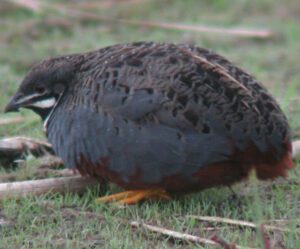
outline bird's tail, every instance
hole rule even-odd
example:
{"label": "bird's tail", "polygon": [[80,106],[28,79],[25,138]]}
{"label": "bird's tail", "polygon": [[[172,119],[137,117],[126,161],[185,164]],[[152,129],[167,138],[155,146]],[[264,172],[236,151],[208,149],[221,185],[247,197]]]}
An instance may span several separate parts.
{"label": "bird's tail", "polygon": [[290,169],[294,168],[294,163],[292,159],[292,146],[290,142],[285,142],[286,151],[283,155],[280,160],[271,164],[258,164],[255,166],[256,170],[256,174],[258,178],[262,180],[273,179],[277,177],[287,177],[287,171]]}

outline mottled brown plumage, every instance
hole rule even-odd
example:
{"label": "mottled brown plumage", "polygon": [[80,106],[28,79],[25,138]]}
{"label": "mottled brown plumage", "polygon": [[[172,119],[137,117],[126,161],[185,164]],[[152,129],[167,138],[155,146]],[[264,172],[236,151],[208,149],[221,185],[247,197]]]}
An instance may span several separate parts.
{"label": "mottled brown plumage", "polygon": [[[34,66],[25,78],[18,92],[7,108],[8,111],[21,107],[28,107],[40,114],[44,120],[48,137],[56,152],[69,167],[77,167],[81,173],[108,179],[128,189],[158,188],[178,192],[202,189],[218,185],[229,185],[246,177],[251,168],[255,169],[259,178],[268,179],[286,175],[286,170],[292,167],[290,136],[287,120],[272,96],[256,79],[221,56],[211,51],[190,45],[146,42],[139,42],[112,46],[91,52],[48,59]],[[26,98],[22,103],[23,96],[35,96]]]}

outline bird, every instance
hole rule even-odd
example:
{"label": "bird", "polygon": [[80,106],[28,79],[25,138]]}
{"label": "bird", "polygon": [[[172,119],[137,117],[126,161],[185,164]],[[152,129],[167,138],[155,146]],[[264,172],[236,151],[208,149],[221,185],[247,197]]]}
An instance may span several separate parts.
{"label": "bird", "polygon": [[196,45],[139,41],[130,43],[113,45],[89,52],[58,56],[43,60],[33,66],[24,78],[15,94],[5,108],[5,112],[17,111],[21,108],[27,108],[38,114],[42,119],[46,135],[55,152],[64,162],[66,166],[78,170],[81,174],[112,182],[124,189],[125,191],[98,198],[99,203],[110,202],[122,204],[134,204],[147,199],[170,199],[173,194],[183,194],[218,186],[229,186],[247,178],[251,171],[255,171],[258,179],[265,180],[288,176],[286,172],[294,167],[291,154],[291,133],[287,119],[279,105],[266,88],[254,77],[224,57],[208,49],[202,48]]}

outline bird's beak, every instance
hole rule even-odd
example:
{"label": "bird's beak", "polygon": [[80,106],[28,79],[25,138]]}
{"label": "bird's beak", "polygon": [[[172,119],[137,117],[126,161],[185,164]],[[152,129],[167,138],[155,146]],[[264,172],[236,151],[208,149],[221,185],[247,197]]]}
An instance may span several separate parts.
{"label": "bird's beak", "polygon": [[17,112],[18,110],[21,106],[23,101],[22,100],[22,96],[19,94],[15,94],[17,95],[14,95],[6,106],[4,110],[5,113],[10,112]]}
{"label": "bird's beak", "polygon": [[[35,107],[43,109],[47,109],[52,107],[55,105],[56,101],[55,97],[51,97],[51,96],[46,97],[44,93],[42,94],[38,93],[34,93],[30,95],[25,95],[18,93],[16,93],[5,107],[4,112],[16,112],[21,108]],[[45,97],[47,98],[42,98]]]}
{"label": "bird's beak", "polygon": [[31,95],[26,95],[28,96],[18,93],[16,93],[12,98],[8,104],[6,106],[4,110],[4,112],[12,112],[17,111],[22,107],[26,107],[32,103],[35,98],[42,96],[39,94],[35,93]]}

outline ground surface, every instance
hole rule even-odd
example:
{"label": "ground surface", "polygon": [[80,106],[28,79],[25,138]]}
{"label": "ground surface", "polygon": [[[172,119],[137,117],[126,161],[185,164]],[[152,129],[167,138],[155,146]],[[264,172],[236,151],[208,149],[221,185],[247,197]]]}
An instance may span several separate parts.
{"label": "ground surface", "polygon": [[[258,77],[276,97],[289,119],[295,137],[299,135],[300,121],[300,102],[298,97],[300,82],[299,60],[300,42],[299,15],[300,9],[299,0],[278,1],[269,0],[229,1],[220,0],[208,1],[174,1],[146,0],[128,4],[110,5],[110,1],[102,1],[102,10],[89,6],[80,6],[81,10],[98,13],[103,17],[161,21],[190,24],[213,25],[225,27],[238,26],[249,28],[269,28],[276,33],[276,37],[265,39],[251,39],[222,35],[141,27],[87,20],[83,18],[70,18],[52,11],[35,13],[0,2],[0,88],[1,92],[0,105],[1,111],[32,63],[45,57],[68,53],[85,51],[116,43],[141,40],[188,42],[212,49],[226,56]],[[199,222],[187,215],[216,216],[272,224],[277,220],[284,220],[285,227],[290,228],[290,232],[269,232],[272,248],[300,248],[299,220],[300,216],[300,172],[298,167],[289,174],[294,183],[283,180],[257,184],[255,180],[233,186],[238,196],[236,199],[228,188],[211,189],[168,202],[148,202],[135,206],[120,209],[110,205],[96,205],[93,200],[100,194],[97,189],[87,191],[83,196],[70,195],[50,195],[26,198],[21,200],[5,200],[0,203],[0,219],[10,221],[10,225],[0,226],[0,248],[198,248],[199,245],[172,239],[141,229],[130,228],[129,221],[136,220],[207,238],[216,233],[230,242],[249,247],[262,248],[261,235],[254,230],[221,224]],[[45,139],[39,119],[30,111],[22,111],[20,115],[24,118],[24,122],[11,125],[0,125],[0,138],[15,135],[23,135]],[[30,160],[17,171],[18,179],[32,179],[35,165],[34,160]],[[50,1],[57,3],[70,3],[71,1]],[[114,186],[107,191],[112,192],[117,190]],[[8,117],[0,112],[0,119]],[[8,174],[3,169],[0,175]],[[79,4],[84,1],[72,1]],[[10,117],[17,116],[11,113]]]}

